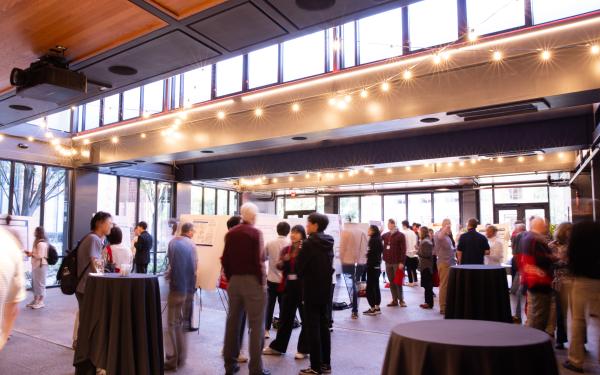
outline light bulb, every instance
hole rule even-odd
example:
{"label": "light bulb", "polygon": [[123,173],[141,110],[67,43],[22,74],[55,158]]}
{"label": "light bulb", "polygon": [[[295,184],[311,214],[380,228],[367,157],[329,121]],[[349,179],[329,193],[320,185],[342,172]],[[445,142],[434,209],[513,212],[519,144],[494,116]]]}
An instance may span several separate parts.
{"label": "light bulb", "polygon": [[371,175],[375,174],[374,173],[374,171],[372,170],[368,170],[368,174]]}
{"label": "light bulb", "polygon": [[272,181],[273,183],[277,183],[278,182],[278,178],[273,178]]}
{"label": "light bulb", "polygon": [[436,53],[436,54],[433,55],[433,63],[437,65],[441,63],[442,60],[440,55]]}
{"label": "light bulb", "polygon": [[306,173],[308,174],[305,174],[305,179],[309,179],[310,178],[310,174]]}
{"label": "light bulb", "polygon": [[403,77],[406,81],[407,80],[411,79],[413,75],[411,70],[408,70],[408,69],[403,72]]}
{"label": "light bulb", "polygon": [[342,172],[341,171],[338,175],[338,176],[341,180],[344,176],[344,173]]}
{"label": "light bulb", "polygon": [[544,159],[544,155],[538,155],[537,158],[538,161],[543,161]]}
{"label": "light bulb", "polygon": [[289,182],[293,182],[294,181],[294,177],[291,176],[288,178]]}
{"label": "light bulb", "polygon": [[471,30],[468,35],[468,40],[472,42],[476,41],[478,38],[478,36],[474,30]]}
{"label": "light bulb", "polygon": [[30,142],[33,142],[35,140],[34,137],[30,136],[28,138],[27,136],[27,140]]}
{"label": "light bulb", "polygon": [[144,112],[142,116],[144,118],[148,118],[150,117],[150,113],[146,112]]}
{"label": "light bulb", "polygon": [[448,162],[447,165],[448,167],[452,167],[453,165],[453,163],[452,162]]}
{"label": "light bulb", "polygon": [[113,136],[111,139],[111,141],[114,145],[115,144],[119,142],[119,138],[117,136]]}
{"label": "light bulb", "polygon": [[262,116],[263,114],[263,109],[259,108],[256,108],[254,112],[255,116],[258,117]]}
{"label": "light bulb", "polygon": [[82,156],[87,158],[90,157],[90,151],[88,150],[85,150],[81,151],[81,154]]}
{"label": "light bulb", "polygon": [[389,174],[391,174],[393,172],[392,168],[387,168],[387,171],[385,171]]}
{"label": "light bulb", "polygon": [[337,104],[337,99],[332,97],[332,99],[331,97],[328,101],[329,105],[333,106]]}
{"label": "light bulb", "polygon": [[565,156],[563,152],[560,152],[558,155],[558,156],[560,159],[564,159],[564,155]]}
{"label": "light bulb", "polygon": [[498,157],[497,160],[498,163],[502,163],[504,161],[503,157]]}
{"label": "light bulb", "polygon": [[183,119],[183,120],[187,119],[187,112],[182,112],[179,114],[179,118]]}
{"label": "light bulb", "polygon": [[268,178],[265,176],[263,176],[260,178],[264,181]]}
{"label": "light bulb", "polygon": [[291,108],[293,112],[298,112],[300,109],[300,105],[298,103],[294,103]]}
{"label": "light bulb", "polygon": [[147,137],[146,133],[141,133],[140,136],[143,140],[144,139]]}
{"label": "light bulb", "polygon": [[58,146],[60,143],[61,142],[57,139],[52,139],[51,144],[55,146]]}
{"label": "light bulb", "polygon": [[352,100],[352,96],[348,94],[344,97],[345,102],[350,103]]}
{"label": "light bulb", "polygon": [[344,101],[340,101],[337,103],[337,107],[341,110],[345,110],[347,107],[348,106],[346,102]]}
{"label": "light bulb", "polygon": [[523,163],[525,159],[523,156],[519,156],[518,158],[518,162]]}
{"label": "light bulb", "polygon": [[83,142],[84,145],[88,145],[90,144],[90,140],[88,139],[84,139]]}
{"label": "light bulb", "polygon": [[406,166],[405,169],[407,171],[411,171],[411,167],[410,166]]}
{"label": "light bulb", "polygon": [[460,161],[459,165],[462,167],[464,167],[465,163],[464,161]]}
{"label": "light bulb", "polygon": [[225,112],[222,111],[218,111],[217,113],[217,117],[219,120],[223,120],[225,117]]}
{"label": "light bulb", "polygon": [[389,82],[386,81],[382,83],[381,86],[382,91],[386,92],[389,91],[390,87],[390,86]]}
{"label": "light bulb", "polygon": [[74,110],[75,112],[76,108],[75,106],[71,106],[70,108],[73,112]]}
{"label": "light bulb", "polygon": [[501,61],[503,59],[503,55],[502,52],[498,51],[494,51],[492,55],[492,59],[495,61]]}
{"label": "light bulb", "polygon": [[471,159],[470,162],[471,164],[475,164],[476,163],[476,159]]}
{"label": "light bulb", "polygon": [[540,56],[543,61],[547,61],[550,60],[551,56],[551,52],[548,50],[543,50]]}
{"label": "light bulb", "polygon": [[600,45],[596,44],[595,44],[591,46],[590,49],[591,54],[596,55],[600,54]]}
{"label": "light bulb", "polygon": [[360,97],[363,98],[367,98],[368,96],[368,91],[366,89],[362,89],[360,93]]}
{"label": "light bulb", "polygon": [[45,134],[45,137],[51,139],[54,137],[53,133],[49,131],[48,130]]}

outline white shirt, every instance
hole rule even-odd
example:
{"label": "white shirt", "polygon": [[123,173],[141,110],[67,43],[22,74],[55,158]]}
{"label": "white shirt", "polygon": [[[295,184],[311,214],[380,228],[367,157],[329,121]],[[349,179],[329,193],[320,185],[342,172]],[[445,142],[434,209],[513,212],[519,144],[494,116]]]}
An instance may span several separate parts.
{"label": "white shirt", "polygon": [[406,254],[407,256],[412,258],[417,257],[417,236],[413,230],[409,229],[404,229],[400,232],[404,235],[405,239],[406,247]]}
{"label": "white shirt", "polygon": [[132,251],[128,247],[121,243],[122,244],[111,244],[110,247],[112,251],[113,262],[117,268],[121,268],[121,264],[127,264],[131,265],[132,261],[133,255]]}
{"label": "white shirt", "polygon": [[268,242],[265,247],[265,251],[268,261],[268,266],[267,281],[274,283],[280,283],[282,279],[282,272],[277,268],[277,264],[282,250],[290,244],[286,236],[278,236],[277,238]]}
{"label": "white shirt", "polygon": [[26,296],[25,291],[25,274],[23,260],[23,254],[18,243],[10,233],[4,229],[0,228],[0,242],[2,245],[2,256],[0,256],[0,331],[2,328],[2,323],[4,313],[3,309],[5,304],[12,303],[18,303],[24,300]]}
{"label": "white shirt", "polygon": [[49,246],[47,241],[40,241],[32,250],[32,261],[31,259],[32,268],[38,268],[43,265],[47,265],[48,250]]}
{"label": "white shirt", "polygon": [[488,238],[488,242],[490,247],[490,255],[486,255],[483,262],[487,265],[500,265],[503,263],[504,253],[503,243],[495,237],[491,238]]}

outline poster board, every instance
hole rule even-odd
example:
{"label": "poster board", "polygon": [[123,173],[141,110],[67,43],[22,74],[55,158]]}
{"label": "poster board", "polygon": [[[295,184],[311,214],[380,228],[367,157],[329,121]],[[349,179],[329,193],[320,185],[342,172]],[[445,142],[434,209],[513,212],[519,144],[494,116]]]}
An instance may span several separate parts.
{"label": "poster board", "polygon": [[[498,240],[502,241],[504,254],[503,256],[504,262],[505,264],[512,257],[512,253],[510,249],[510,224],[492,224],[498,229],[497,236]],[[485,236],[486,229],[487,225],[480,225],[476,228],[478,232]]]}
{"label": "poster board", "polygon": [[130,221],[126,216],[118,216],[114,215],[113,218],[113,223],[121,229],[123,236],[122,240],[122,244],[128,244],[133,249],[133,239],[134,235],[133,233],[134,229],[133,225]]}
{"label": "poster board", "polygon": [[[32,217],[18,216],[11,215],[11,221],[10,225],[7,225],[6,220],[7,215],[0,215],[0,226],[15,236],[20,243],[23,251],[31,251],[33,247],[35,226]],[[25,272],[31,272],[31,262],[30,258],[23,254],[23,258],[25,267]]]}

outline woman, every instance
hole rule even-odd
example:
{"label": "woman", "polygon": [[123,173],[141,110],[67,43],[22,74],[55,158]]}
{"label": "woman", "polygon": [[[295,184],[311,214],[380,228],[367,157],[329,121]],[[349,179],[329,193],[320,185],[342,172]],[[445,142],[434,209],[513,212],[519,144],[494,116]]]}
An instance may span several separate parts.
{"label": "woman", "polygon": [[48,252],[48,241],[43,227],[36,227],[34,234],[35,238],[32,251],[26,253],[31,257],[32,273],[32,284],[34,296],[34,300],[26,306],[35,309],[39,309],[45,307],[44,300],[46,292],[46,277],[48,269],[48,264],[47,260]]}
{"label": "woman", "polygon": [[426,309],[431,309],[434,307],[433,290],[433,244],[430,238],[430,233],[428,227],[421,227],[419,233],[419,241],[417,254],[419,257],[419,270],[421,274],[421,286],[425,289],[424,293],[425,303],[420,305],[421,308]]}
{"label": "woman", "polygon": [[568,269],[568,243],[570,239],[572,224],[568,222],[560,224],[556,229],[554,235],[554,240],[548,244],[558,262],[554,264],[555,270],[552,284],[553,290],[553,300],[555,304],[556,330],[556,349],[564,349],[564,343],[568,341],[567,337],[566,322],[569,300],[570,287],[572,282]]}
{"label": "woman", "polygon": [[[291,245],[283,249],[277,266],[282,272],[282,280],[280,287],[283,293],[282,305],[280,313],[279,327],[277,331],[277,335],[275,340],[271,342],[269,346],[263,350],[263,355],[280,355],[286,352],[291,335],[296,315],[296,309],[300,312],[300,317],[303,321],[302,297],[301,286],[296,273],[295,264],[297,257],[301,250],[302,245],[302,241],[306,239],[306,233],[303,225],[297,225],[292,228],[290,233]],[[302,327],[297,347],[296,359],[305,359],[309,352],[307,338],[303,326]]]}
{"label": "woman", "polygon": [[368,230],[369,239],[367,257],[367,298],[370,308],[362,313],[366,315],[373,316],[381,314],[380,306],[381,298],[379,280],[381,273],[381,266],[383,249],[383,245],[380,230],[377,226],[371,225]]}
{"label": "woman", "polygon": [[122,244],[122,240],[123,236],[121,229],[118,227],[114,226],[111,230],[110,234],[107,237],[108,243],[107,250],[107,254],[110,254],[110,260],[114,265],[114,269],[116,273],[120,272],[121,266],[125,264],[131,267],[132,259],[133,255],[131,249],[126,246]]}

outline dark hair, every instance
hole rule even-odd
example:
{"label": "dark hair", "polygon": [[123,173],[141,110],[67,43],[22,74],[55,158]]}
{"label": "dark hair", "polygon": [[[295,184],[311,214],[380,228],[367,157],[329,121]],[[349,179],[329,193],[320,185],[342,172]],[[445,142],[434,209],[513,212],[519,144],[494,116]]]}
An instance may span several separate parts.
{"label": "dark hair", "polygon": [[193,223],[187,222],[183,224],[182,223],[181,230],[181,234],[187,233],[194,229]]}
{"label": "dark hair", "polygon": [[123,234],[120,228],[116,226],[113,226],[110,233],[107,237],[108,242],[111,244],[118,244],[122,243]]}
{"label": "dark hair", "polygon": [[7,215],[5,218],[6,225],[10,225],[10,224],[12,220],[12,216],[11,215]]}
{"label": "dark hair", "polygon": [[402,226],[409,228],[410,226],[410,224],[408,220],[403,220],[402,222]]}
{"label": "dark hair", "polygon": [[419,223],[414,222],[412,225],[412,227],[416,227],[415,226],[418,228],[422,227],[421,226],[421,224]]}
{"label": "dark hair", "polygon": [[425,226],[421,226],[419,229],[419,237],[423,236],[423,239],[428,238],[430,238],[430,233],[429,228]]}
{"label": "dark hair", "polygon": [[470,228],[476,228],[479,223],[477,219],[473,218],[470,218],[467,223],[467,227]]}
{"label": "dark hair", "polygon": [[389,220],[388,218],[388,223],[390,223],[396,225],[396,221],[394,219],[390,218]]}
{"label": "dark hair", "polygon": [[147,224],[145,221],[141,221],[137,223],[136,227],[139,227],[143,229],[143,230],[147,230],[148,225]]}
{"label": "dark hair", "polygon": [[283,221],[277,224],[277,231],[278,235],[282,236],[286,236],[289,234],[290,230],[290,226],[287,222]]}
{"label": "dark hair", "polygon": [[303,240],[307,238],[306,233],[304,226],[300,225],[295,225],[295,226],[291,228],[291,232],[293,232],[300,233]]}
{"label": "dark hair", "polygon": [[329,222],[329,220],[327,216],[319,213],[313,213],[308,216],[307,221],[313,224],[316,224],[318,228],[318,232],[322,232],[326,230],[328,226]]}
{"label": "dark hair", "polygon": [[230,229],[240,224],[241,222],[241,216],[235,215],[237,216],[233,216],[227,220],[227,228]]}
{"label": "dark hair", "polygon": [[492,225],[488,225],[486,228],[486,230],[492,230],[494,234],[497,234],[498,230],[498,228],[496,226]]}
{"label": "dark hair", "polygon": [[554,234],[556,240],[559,244],[563,245],[567,245],[569,242],[573,226],[573,224],[569,222],[563,222],[556,227]]}
{"label": "dark hair", "polygon": [[375,225],[370,225],[369,228],[373,233],[373,236],[377,237],[381,235],[381,233],[379,227]]}
{"label": "dark hair", "polygon": [[111,214],[110,214],[106,212],[100,211],[95,214],[91,220],[90,224],[90,228],[93,232],[95,230],[98,224],[102,223],[108,219],[112,218]]}
{"label": "dark hair", "polygon": [[46,240],[46,236],[44,228],[41,226],[37,226],[39,227],[36,227],[34,232],[35,240]]}
{"label": "dark hair", "polygon": [[573,225],[567,253],[569,261],[569,267],[573,275],[578,276],[583,276],[597,278],[599,273],[600,265],[600,253],[598,250],[600,247],[600,222],[585,221]]}

